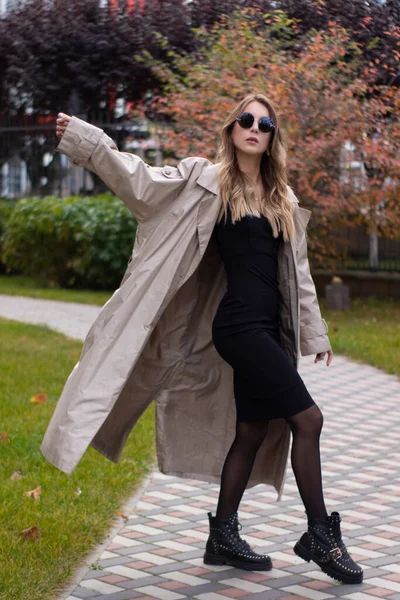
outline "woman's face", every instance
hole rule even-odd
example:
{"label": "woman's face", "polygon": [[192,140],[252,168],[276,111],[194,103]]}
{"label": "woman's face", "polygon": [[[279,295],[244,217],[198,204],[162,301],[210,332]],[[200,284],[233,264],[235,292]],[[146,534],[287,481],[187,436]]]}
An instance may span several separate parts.
{"label": "woman's face", "polygon": [[270,117],[269,111],[265,105],[257,101],[251,101],[243,110],[243,112],[250,112],[254,117],[254,121],[251,127],[247,129],[242,128],[237,121],[234,124],[232,131],[232,140],[236,150],[251,155],[258,155],[262,154],[268,149],[273,132],[265,133],[259,131],[258,122],[261,117]]}

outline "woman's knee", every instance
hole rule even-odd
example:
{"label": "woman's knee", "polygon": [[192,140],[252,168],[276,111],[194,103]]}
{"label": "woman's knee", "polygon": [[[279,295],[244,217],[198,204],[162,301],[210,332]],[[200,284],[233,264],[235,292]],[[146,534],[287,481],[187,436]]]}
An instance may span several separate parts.
{"label": "woman's knee", "polygon": [[293,433],[299,433],[304,435],[319,436],[322,430],[324,420],[322,412],[317,405],[313,405],[313,406],[292,417],[288,421]]}
{"label": "woman's knee", "polygon": [[237,424],[235,441],[241,444],[247,448],[252,448],[256,450],[260,447],[266,436],[268,428],[268,422],[255,422],[249,421],[247,422],[238,422]]}
{"label": "woman's knee", "polygon": [[321,411],[317,405],[314,405],[313,409],[313,415],[311,416],[312,426],[313,427],[319,432],[317,433],[321,433],[323,427],[324,419],[323,415]]}

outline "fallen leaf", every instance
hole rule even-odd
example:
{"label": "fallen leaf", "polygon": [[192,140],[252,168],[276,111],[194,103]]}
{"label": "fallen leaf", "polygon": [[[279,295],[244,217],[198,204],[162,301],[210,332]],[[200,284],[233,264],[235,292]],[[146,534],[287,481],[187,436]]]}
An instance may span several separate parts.
{"label": "fallen leaf", "polygon": [[6,442],[8,439],[8,437],[6,432],[2,432],[0,435],[0,442]]}
{"label": "fallen leaf", "polygon": [[39,393],[41,394],[37,394],[30,398],[30,402],[35,403],[39,403],[43,404],[47,403],[48,397],[48,395],[47,394],[43,394]]}
{"label": "fallen leaf", "polygon": [[20,341],[24,341],[28,338],[25,336],[21,336],[20,339]]}
{"label": "fallen leaf", "polygon": [[24,492],[25,495],[35,500],[39,500],[41,495],[41,486],[40,486],[35,489],[30,491]]}
{"label": "fallen leaf", "polygon": [[75,491],[75,495],[79,496],[82,492],[80,488],[77,488]]}
{"label": "fallen leaf", "polygon": [[22,478],[22,473],[19,471],[14,471],[10,477],[10,478],[12,481],[17,480]]}
{"label": "fallen leaf", "polygon": [[118,516],[126,520],[130,519],[129,518],[128,516],[121,512],[117,512],[117,516]]}
{"label": "fallen leaf", "polygon": [[29,540],[36,539],[41,537],[41,533],[38,527],[36,526],[32,526],[22,531],[19,535],[21,538]]}

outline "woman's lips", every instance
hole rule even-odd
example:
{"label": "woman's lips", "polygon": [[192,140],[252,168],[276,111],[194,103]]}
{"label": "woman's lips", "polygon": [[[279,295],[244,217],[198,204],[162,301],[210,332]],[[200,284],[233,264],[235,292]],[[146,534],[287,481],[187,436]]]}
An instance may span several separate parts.
{"label": "woman's lips", "polygon": [[253,137],[250,137],[245,140],[248,142],[253,142],[258,143],[258,139]]}

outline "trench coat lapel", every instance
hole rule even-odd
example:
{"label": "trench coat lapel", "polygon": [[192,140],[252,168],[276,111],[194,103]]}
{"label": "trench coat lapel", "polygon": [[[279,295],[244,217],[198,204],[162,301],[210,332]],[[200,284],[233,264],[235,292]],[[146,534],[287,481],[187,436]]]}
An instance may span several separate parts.
{"label": "trench coat lapel", "polygon": [[199,205],[197,216],[197,228],[199,241],[200,259],[203,257],[217,220],[221,205],[221,201],[219,195],[219,189],[218,178],[219,164],[209,165],[203,169],[201,175],[197,178],[196,183],[203,187],[210,193],[203,198]]}
{"label": "trench coat lapel", "polygon": [[[296,270],[294,266],[296,262],[296,258],[298,253],[298,249],[300,241],[307,227],[307,225],[311,216],[311,211],[299,207],[296,201],[294,213],[295,237],[284,243],[284,253],[293,266],[289,271],[287,275],[291,281],[293,278],[297,289],[296,274],[295,276]],[[296,305],[297,305],[299,298],[297,298]]]}
{"label": "trench coat lapel", "polygon": [[294,258],[297,252],[298,246],[303,235],[306,229],[312,213],[310,210],[302,208],[297,205],[297,206],[294,212],[294,221],[295,225],[296,235],[295,239],[291,239],[291,244],[293,252]]}
{"label": "trench coat lapel", "polygon": [[301,236],[307,227],[309,221],[312,213],[310,210],[301,207],[297,207],[297,209],[295,212],[296,238],[301,237]]}

